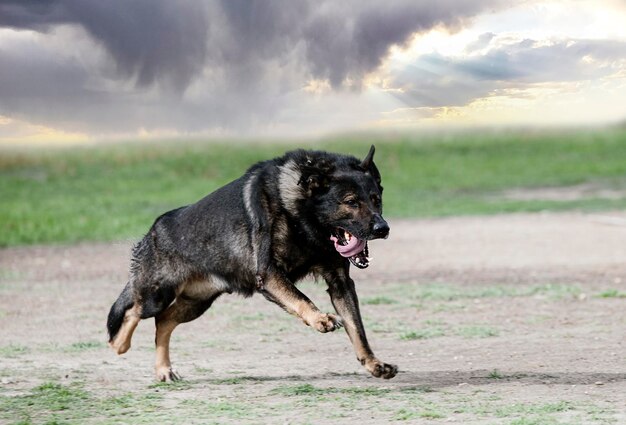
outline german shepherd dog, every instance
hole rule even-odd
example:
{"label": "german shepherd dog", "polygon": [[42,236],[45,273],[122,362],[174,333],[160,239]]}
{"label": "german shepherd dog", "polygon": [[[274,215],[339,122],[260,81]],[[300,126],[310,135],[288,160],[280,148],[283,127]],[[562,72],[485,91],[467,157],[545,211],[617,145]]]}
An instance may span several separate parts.
{"label": "german shepherd dog", "polygon": [[[193,204],[170,211],[157,218],[147,235],[133,248],[129,281],[110,310],[107,323],[110,346],[120,355],[130,348],[133,332],[141,319],[156,317],[156,378],[161,381],[179,380],[179,375],[172,369],[169,353],[170,336],[177,325],[194,320],[203,314],[221,294],[237,293],[247,297],[257,292],[323,334],[345,326],[359,361],[373,376],[389,379],[397,374],[397,366],[379,361],[369,346],[362,321],[354,283],[349,274],[350,263],[359,268],[368,268],[368,240],[388,237],[390,227],[382,217],[382,188],[380,174],[373,160],[375,150],[373,145],[364,160],[349,156],[317,151],[295,150],[275,159],[255,164],[241,177]],[[331,300],[337,314],[322,313],[294,284],[310,274],[325,279]]]}

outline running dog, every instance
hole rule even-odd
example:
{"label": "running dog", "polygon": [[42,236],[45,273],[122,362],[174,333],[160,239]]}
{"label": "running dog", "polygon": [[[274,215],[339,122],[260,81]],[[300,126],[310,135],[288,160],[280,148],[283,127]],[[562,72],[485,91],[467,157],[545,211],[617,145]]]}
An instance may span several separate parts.
{"label": "running dog", "polygon": [[[133,332],[141,319],[156,317],[156,376],[159,381],[178,380],[180,376],[172,369],[169,353],[170,336],[177,325],[199,318],[223,293],[247,296],[259,293],[322,334],[345,326],[359,361],[373,376],[391,379],[397,374],[397,366],[381,362],[373,353],[367,341],[354,284],[349,274],[350,264],[360,268],[368,268],[368,240],[388,237],[389,226],[382,216],[382,195],[381,176],[373,160],[375,149],[373,145],[365,159],[319,151],[296,150],[274,159],[254,164],[244,175],[193,204],[170,211],[158,217],[146,235],[132,250],[129,281],[110,310],[107,323],[110,346],[120,355],[130,348]],[[336,314],[322,313],[294,284],[308,275],[324,278]]]}

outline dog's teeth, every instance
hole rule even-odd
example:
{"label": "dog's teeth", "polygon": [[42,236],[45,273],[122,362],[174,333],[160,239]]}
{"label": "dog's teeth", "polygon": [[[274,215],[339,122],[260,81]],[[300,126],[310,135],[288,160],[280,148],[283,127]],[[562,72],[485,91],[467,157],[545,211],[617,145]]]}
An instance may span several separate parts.
{"label": "dog's teeth", "polygon": [[344,235],[345,239],[348,241],[350,241],[352,235],[346,231],[345,230]]}

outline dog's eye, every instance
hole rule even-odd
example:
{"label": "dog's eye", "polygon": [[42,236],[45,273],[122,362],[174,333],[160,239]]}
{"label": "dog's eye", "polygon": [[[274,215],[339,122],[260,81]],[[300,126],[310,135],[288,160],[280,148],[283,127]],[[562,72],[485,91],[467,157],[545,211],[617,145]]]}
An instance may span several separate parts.
{"label": "dog's eye", "polygon": [[378,207],[381,205],[381,198],[378,196],[372,196],[372,201],[375,206]]}
{"label": "dog's eye", "polygon": [[351,207],[355,208],[359,206],[359,202],[355,199],[348,199],[344,201],[345,204]]}

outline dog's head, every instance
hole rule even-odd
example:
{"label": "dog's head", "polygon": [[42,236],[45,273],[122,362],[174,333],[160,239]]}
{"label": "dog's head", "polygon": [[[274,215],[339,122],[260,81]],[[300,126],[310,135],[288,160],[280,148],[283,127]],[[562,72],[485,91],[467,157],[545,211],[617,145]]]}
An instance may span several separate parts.
{"label": "dog's head", "polygon": [[372,145],[370,151],[362,161],[350,156],[338,155],[321,152],[310,152],[300,151],[301,156],[298,166],[299,177],[298,184],[302,198],[298,209],[300,214],[306,216],[313,221],[322,233],[327,234],[328,243],[333,245],[337,252],[359,268],[365,268],[369,265],[367,240],[386,238],[389,233],[389,226],[382,216],[382,193],[381,176],[373,160],[375,149]]}

